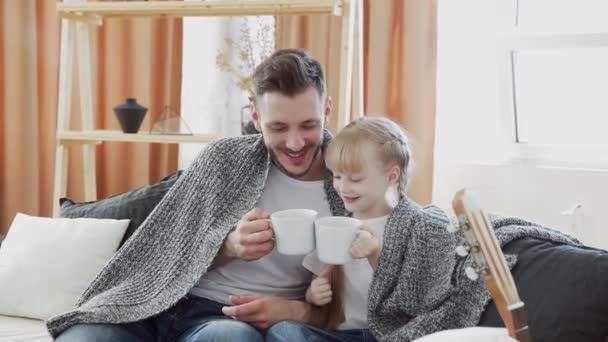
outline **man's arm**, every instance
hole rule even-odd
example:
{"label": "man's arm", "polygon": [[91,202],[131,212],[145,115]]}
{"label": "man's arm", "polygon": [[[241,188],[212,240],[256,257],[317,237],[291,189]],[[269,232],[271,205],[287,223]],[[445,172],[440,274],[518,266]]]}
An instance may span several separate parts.
{"label": "man's arm", "polygon": [[232,247],[231,243],[229,243],[231,235],[234,231],[231,231],[227,236],[220,250],[216,256],[210,268],[212,269],[223,266],[227,264],[236,258],[236,253]]}
{"label": "man's arm", "polygon": [[294,300],[290,302],[291,309],[286,318],[281,320],[289,320],[301,322],[309,324],[321,328],[325,326],[326,320],[326,311],[321,307],[313,305],[303,301],[298,301]]}

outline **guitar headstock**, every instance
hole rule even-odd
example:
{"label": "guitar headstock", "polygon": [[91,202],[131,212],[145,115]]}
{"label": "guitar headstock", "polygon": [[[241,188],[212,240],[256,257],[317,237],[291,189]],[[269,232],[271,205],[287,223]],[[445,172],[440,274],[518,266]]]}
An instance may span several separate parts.
{"label": "guitar headstock", "polygon": [[481,276],[493,298],[511,337],[515,338],[521,342],[530,342],[523,301],[521,301],[514,281],[503,253],[487,215],[473,196],[466,189],[457,192],[451,204],[458,219],[458,226],[447,228],[452,232],[461,231],[466,241],[466,245],[457,247],[456,252],[459,256],[465,256],[469,254],[473,259],[475,266],[469,267],[465,270],[468,277],[474,281]]}
{"label": "guitar headstock", "polygon": [[[451,232],[461,231],[465,239],[466,243],[456,248],[456,254],[461,257],[465,257],[470,254],[473,259],[475,267],[467,267],[465,271],[467,276],[472,280],[477,280],[481,274],[483,281],[491,278],[491,271],[487,261],[483,253],[479,242],[475,234],[472,226],[469,222],[469,216],[476,216],[483,215],[480,208],[474,203],[465,203],[464,192],[458,192],[452,204],[458,220],[458,225],[447,228]],[[473,215],[466,215],[470,213]]]}

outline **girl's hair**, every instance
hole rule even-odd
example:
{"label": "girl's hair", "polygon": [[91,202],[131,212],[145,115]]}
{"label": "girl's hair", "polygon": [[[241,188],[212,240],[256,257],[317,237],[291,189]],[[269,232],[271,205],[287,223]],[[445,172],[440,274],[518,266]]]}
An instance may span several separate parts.
{"label": "girl's hair", "polygon": [[370,145],[373,149],[374,153],[387,169],[394,166],[399,166],[400,172],[398,191],[400,196],[404,197],[407,188],[413,162],[411,156],[410,143],[407,135],[404,130],[391,120],[380,117],[364,117],[353,121],[340,131],[329,145],[325,154],[325,161],[328,168],[335,172],[346,173],[356,173],[363,170],[367,161],[366,150]]}
{"label": "girl's hair", "polygon": [[324,318],[325,325],[322,327],[327,330],[337,330],[338,326],[345,321],[343,295],[344,279],[344,271],[342,265],[338,265],[332,272],[329,280],[332,288],[332,297],[331,302],[323,306],[322,314],[326,317]]}

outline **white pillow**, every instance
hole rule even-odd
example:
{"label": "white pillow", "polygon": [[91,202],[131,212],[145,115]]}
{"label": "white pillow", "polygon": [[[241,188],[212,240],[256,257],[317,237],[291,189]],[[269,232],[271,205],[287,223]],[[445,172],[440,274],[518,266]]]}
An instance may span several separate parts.
{"label": "white pillow", "polygon": [[130,220],[123,220],[80,218],[75,219],[34,217],[18,213],[15,218],[7,235],[0,248],[0,314],[40,319],[46,320],[50,317],[70,310],[89,284],[113,255],[117,249]]}
{"label": "white pillow", "polygon": [[509,337],[507,329],[503,328],[475,327],[470,327],[468,328],[448,330],[442,331],[414,340],[414,342],[517,342],[514,338]]}

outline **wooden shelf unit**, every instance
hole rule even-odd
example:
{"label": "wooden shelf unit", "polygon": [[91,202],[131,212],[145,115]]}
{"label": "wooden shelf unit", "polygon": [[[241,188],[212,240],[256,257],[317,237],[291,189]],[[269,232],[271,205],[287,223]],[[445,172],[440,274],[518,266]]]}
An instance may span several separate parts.
{"label": "wooden shelf unit", "polygon": [[[68,177],[68,146],[79,145],[83,154],[84,189],[85,201],[96,200],[95,144],[106,142],[157,143],[207,143],[218,137],[207,135],[161,135],[147,133],[127,134],[118,131],[98,130],[93,125],[93,74],[90,36],[95,28],[103,24],[104,17],[151,17],[166,16],[175,17],[200,16],[302,15],[326,14],[343,17],[340,61],[340,85],[338,123],[339,127],[346,125],[350,120],[352,92],[355,91],[355,101],[352,101],[354,116],[362,116],[363,104],[363,57],[361,36],[362,32],[363,8],[362,0],[203,0],[194,2],[172,1],[118,1],[88,2],[84,0],[65,0],[57,4],[58,15],[62,18],[61,33],[60,66],[53,204],[53,216],[59,216],[59,197],[66,197]],[[76,50],[78,57],[78,70],[80,93],[81,126],[79,130],[71,130],[69,126],[71,109],[72,79],[70,72]]]}

